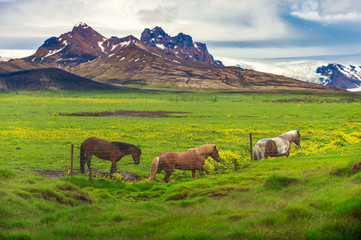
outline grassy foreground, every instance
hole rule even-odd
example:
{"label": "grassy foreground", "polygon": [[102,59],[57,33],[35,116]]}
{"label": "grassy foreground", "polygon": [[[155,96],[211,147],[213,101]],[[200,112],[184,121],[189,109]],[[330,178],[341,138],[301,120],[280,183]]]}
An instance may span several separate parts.
{"label": "grassy foreground", "polygon": [[[361,172],[349,170],[352,164],[361,160],[361,101],[358,95],[345,96],[341,95],[323,96],[299,94],[245,94],[205,92],[165,92],[159,91],[138,93],[130,92],[96,92],[90,93],[68,92],[36,92],[0,93],[0,239],[240,239],[359,239],[361,235]],[[118,164],[118,170],[137,173],[143,180],[129,182],[119,177],[113,180],[95,177],[90,184],[86,175],[68,176],[53,178],[41,176],[35,170],[53,170],[67,172],[70,165],[70,145],[75,144],[75,167],[78,168],[78,146],[90,135],[109,140],[129,142],[141,147],[143,151],[140,165],[135,167],[130,156],[125,157]],[[151,163],[154,157],[165,151],[182,151],[206,143],[214,143],[219,147],[222,162],[207,161],[206,167],[211,173],[210,177],[198,172],[196,180],[191,180],[189,172],[176,171],[171,177],[171,183],[165,184],[162,180],[164,173],[156,175],[155,181],[148,183],[144,179],[148,174]],[[274,158],[257,162],[249,161],[249,133],[253,133],[254,143],[261,138],[277,136],[292,129],[300,129],[303,140],[301,149],[292,148],[290,158]],[[179,111],[185,114],[172,114],[166,118],[69,117],[58,115],[64,113],[114,111],[118,110],[157,111]],[[101,172],[109,172],[110,162],[94,159],[92,165]],[[234,158],[239,165],[235,169]]]}

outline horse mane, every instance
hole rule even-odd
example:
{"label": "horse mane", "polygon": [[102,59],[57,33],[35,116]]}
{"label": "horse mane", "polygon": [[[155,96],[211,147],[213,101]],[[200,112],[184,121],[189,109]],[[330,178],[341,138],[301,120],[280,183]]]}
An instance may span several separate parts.
{"label": "horse mane", "polygon": [[289,140],[287,141],[292,141],[294,139],[299,135],[298,130],[294,130],[287,132],[279,136],[279,137]]}
{"label": "horse mane", "polygon": [[132,144],[121,142],[111,142],[112,144],[116,146],[122,151],[128,151],[129,149],[129,148],[133,147],[138,150],[140,151],[140,148]]}
{"label": "horse mane", "polygon": [[215,147],[217,146],[213,144],[204,144],[206,145],[202,145],[198,147],[192,148],[191,148],[187,151],[194,151],[196,154],[201,155],[205,154],[209,154],[213,152]]}

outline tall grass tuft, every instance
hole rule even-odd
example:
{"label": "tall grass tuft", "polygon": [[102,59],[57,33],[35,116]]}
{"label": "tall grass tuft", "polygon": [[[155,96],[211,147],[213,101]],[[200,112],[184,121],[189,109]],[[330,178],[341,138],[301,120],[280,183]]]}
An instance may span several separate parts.
{"label": "tall grass tuft", "polygon": [[289,185],[293,185],[299,183],[300,181],[300,180],[294,177],[278,174],[272,174],[266,178],[263,184],[264,188],[270,190],[281,190],[289,186]]}
{"label": "tall grass tuft", "polygon": [[0,169],[0,179],[9,179],[15,176],[15,174],[11,171],[7,169]]}

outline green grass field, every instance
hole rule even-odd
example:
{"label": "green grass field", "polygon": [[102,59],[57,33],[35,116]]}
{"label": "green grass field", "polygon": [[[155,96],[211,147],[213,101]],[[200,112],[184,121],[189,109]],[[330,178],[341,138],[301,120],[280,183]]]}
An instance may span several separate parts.
{"label": "green grass field", "polygon": [[[14,92],[0,93],[0,239],[241,239],[361,239],[361,172],[350,170],[351,165],[361,160],[361,95],[323,95],[299,93],[241,93],[227,92],[156,89],[139,91],[131,90],[115,92]],[[124,157],[118,164],[118,171],[125,171],[138,174],[142,180],[132,182],[122,179],[119,174],[112,180],[102,177],[95,177],[91,183],[86,175],[69,176],[71,144],[74,144],[74,167],[79,170],[79,145],[87,138],[92,136],[111,141],[122,141],[138,145],[143,151],[140,165],[134,165],[131,155]],[[157,174],[153,182],[145,181],[153,158],[165,151],[182,151],[207,143],[212,143],[218,146],[222,160],[219,164],[209,158],[205,166],[212,174],[197,173],[197,179],[193,180],[189,171],[176,170],[170,178],[171,182],[167,184],[163,181],[164,173]],[[290,157],[271,158],[256,162],[250,160],[249,133],[253,135],[253,144],[261,138],[274,137],[293,129],[299,129],[302,137],[302,149],[292,145]],[[152,111],[175,111],[184,113],[171,114],[165,118],[157,118],[74,116],[60,116],[64,114],[110,111],[114,112],[119,110]],[[109,173],[111,162],[93,158],[92,167],[102,173]],[[62,172],[61,177],[50,177],[37,174],[46,171]]]}

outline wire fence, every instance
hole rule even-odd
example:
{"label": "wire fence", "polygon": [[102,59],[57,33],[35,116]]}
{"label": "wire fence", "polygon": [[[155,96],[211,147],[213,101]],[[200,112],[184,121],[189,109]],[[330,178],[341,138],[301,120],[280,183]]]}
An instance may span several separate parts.
{"label": "wire fence", "polygon": [[[31,150],[27,149],[17,149],[13,151],[15,156],[14,159],[28,159],[31,152],[33,159],[27,161],[27,169],[34,170],[43,175],[57,177],[55,176],[75,175],[80,173],[80,144],[69,144],[61,147],[46,148],[51,154],[43,155],[44,151],[39,147],[35,147]],[[253,150],[255,143],[266,136],[261,133],[248,134],[249,140],[245,139],[241,144],[234,142],[228,143],[233,147],[226,149],[221,147],[224,143],[215,144],[218,146],[221,159],[219,163],[210,158],[205,161],[204,168],[212,174],[223,174],[239,170],[244,163],[249,163],[254,159]],[[124,172],[135,174],[131,177],[137,179],[135,176],[139,174],[145,177],[150,171],[153,159],[162,152],[172,151],[172,149],[146,149],[142,149],[142,154],[139,166],[134,167],[134,162],[131,155],[125,156],[117,163],[117,173]],[[296,146],[292,143],[290,153],[290,157],[296,157],[300,160],[312,158],[322,158],[345,157],[356,154],[355,159],[357,159],[357,155],[361,150],[360,144],[351,144],[343,146],[333,146],[328,150],[309,153],[301,148],[296,150]],[[93,157],[91,165],[93,171],[93,175],[104,177],[109,175],[112,164],[108,161],[99,160],[97,157]],[[24,165],[13,163],[11,168],[16,169],[23,168]],[[185,173],[176,173],[180,176],[190,177],[190,170]],[[183,166],[180,161],[177,166],[180,168],[186,168],[188,164]],[[301,139],[302,144],[312,139]],[[276,152],[270,152],[270,155],[276,155]],[[87,163],[85,169],[88,174]],[[205,175],[201,171],[199,175]],[[104,153],[104,150],[97,153]],[[181,151],[186,151],[186,148]],[[191,161],[191,158],[186,161]]]}

